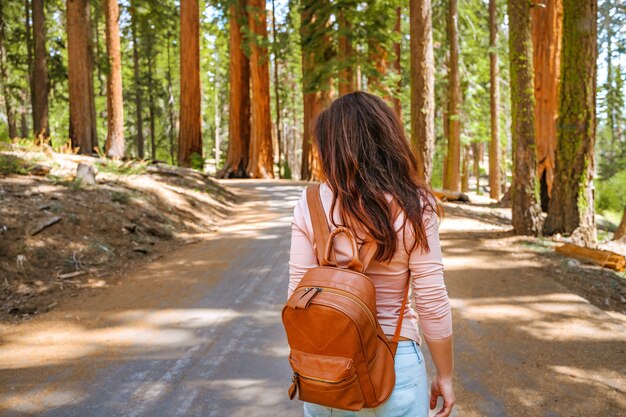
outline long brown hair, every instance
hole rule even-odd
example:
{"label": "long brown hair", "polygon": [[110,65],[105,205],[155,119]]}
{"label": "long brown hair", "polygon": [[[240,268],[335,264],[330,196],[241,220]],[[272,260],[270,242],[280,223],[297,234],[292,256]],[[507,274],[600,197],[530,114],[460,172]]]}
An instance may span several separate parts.
{"label": "long brown hair", "polygon": [[426,210],[439,214],[439,208],[429,188],[419,178],[417,160],[406,138],[404,130],[398,117],[382,99],[372,94],[360,91],[341,96],[317,116],[313,133],[322,164],[323,173],[333,192],[332,214],[338,202],[344,225],[363,228],[369,237],[377,242],[378,246],[375,258],[378,262],[390,261],[397,249],[398,241],[392,211],[384,193],[389,192],[406,213],[402,228],[408,223],[412,228],[415,239],[411,248],[406,248],[409,253],[417,245],[426,251],[430,250],[423,216]]}

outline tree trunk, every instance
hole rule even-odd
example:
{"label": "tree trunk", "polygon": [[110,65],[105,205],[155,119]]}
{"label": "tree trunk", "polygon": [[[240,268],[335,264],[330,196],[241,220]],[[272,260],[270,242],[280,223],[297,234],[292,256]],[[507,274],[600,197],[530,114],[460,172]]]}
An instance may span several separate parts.
{"label": "tree trunk", "polygon": [[[338,11],[338,52],[341,59],[339,63],[338,79],[339,89],[339,96],[355,91],[355,84],[353,67],[354,65],[354,55],[352,41],[353,35],[351,22],[346,16],[346,10],[342,9]],[[349,14],[353,10],[348,10]],[[346,7],[350,6],[347,3]]]}
{"label": "tree trunk", "polygon": [[481,195],[480,184],[480,166],[482,143],[473,142],[471,146],[472,150],[473,162],[473,167],[474,175],[476,183],[476,193]]}
{"label": "tree trunk", "polygon": [[108,127],[105,151],[107,156],[113,158],[123,158],[125,151],[123,108],[122,81],[120,44],[119,29],[119,6],[117,0],[104,0],[103,5],[106,23],[106,46],[108,58],[107,91],[107,105]]}
{"label": "tree trunk", "polygon": [[200,67],[199,46],[199,5],[198,0],[181,0],[180,17],[180,117],[178,161],[181,166],[190,166],[193,158],[197,160],[202,157],[201,105]]}
{"label": "tree trunk", "polygon": [[252,119],[249,157],[247,172],[251,178],[274,178],[272,132],[270,106],[269,75],[269,62],[268,51],[265,45],[267,38],[267,32],[265,0],[248,0],[249,8],[248,19],[251,32],[255,35],[251,43],[250,69],[251,81],[251,113]]}
{"label": "tree trunk", "polygon": [[458,22],[457,4],[457,0],[449,0],[448,18],[447,23],[449,45],[450,47],[448,82],[449,82],[448,119],[449,129],[447,153],[446,157],[447,163],[446,176],[444,180],[444,188],[454,191],[459,191],[460,173],[460,115],[459,111],[460,99],[459,60]]}
{"label": "tree trunk", "polygon": [[545,7],[533,7],[531,11],[531,25],[532,29],[535,99],[536,103],[535,112],[535,131],[537,146],[537,176],[542,183],[541,203],[543,211],[547,211],[549,198],[551,194],[554,175],[554,169],[556,142],[556,121],[558,114],[558,86],[560,66],[561,33],[562,27],[562,5],[561,0],[544,0]]}
{"label": "tree trunk", "polygon": [[32,91],[32,102],[33,130],[36,137],[47,137],[50,135],[49,128],[49,114],[48,105],[49,85],[47,63],[47,52],[45,42],[46,34],[44,8],[44,0],[32,0],[32,13],[34,38],[34,59]]}
{"label": "tree trunk", "polygon": [[435,143],[435,98],[434,89],[435,85],[431,0],[410,0],[410,45],[411,53],[410,57],[411,67],[411,142],[417,157],[419,173],[422,181],[429,185],[431,181]]}
{"label": "tree trunk", "polygon": [[[327,2],[306,0],[302,2],[301,27],[301,41],[303,81],[303,134],[301,172],[301,179],[313,181],[321,180],[323,176],[322,169],[317,150],[312,137],[312,122],[319,112],[329,103],[332,96],[332,77],[316,66],[316,62],[328,60],[334,57],[329,31],[330,15]],[[317,33],[324,33],[324,41],[314,40]]]}
{"label": "tree trunk", "polygon": [[135,6],[136,0],[131,0],[129,10],[131,18],[131,27],[133,47],[133,69],[135,93],[136,135],[135,141],[137,152],[137,158],[144,159],[145,154],[144,149],[145,143],[143,131],[143,119],[142,88],[140,78],[139,47],[138,43],[137,22],[137,16]]}
{"label": "tree trunk", "polygon": [[229,99],[229,136],[227,154],[225,164],[218,176],[223,177],[232,177],[241,178],[247,176],[246,169],[248,164],[250,136],[250,73],[249,60],[242,48],[243,40],[242,27],[247,27],[246,0],[239,0],[230,6],[230,46],[229,69],[230,84]]}
{"label": "tree trunk", "polygon": [[67,9],[68,69],[69,98],[70,108],[70,139],[73,147],[78,147],[81,154],[92,154],[97,146],[93,77],[93,63],[91,39],[90,2],[86,0],[67,0]]}
{"label": "tree trunk", "polygon": [[462,153],[462,160],[461,183],[461,192],[466,194],[469,190],[469,176],[470,154],[470,145],[464,145]]}
{"label": "tree trunk", "polygon": [[8,126],[9,138],[11,139],[18,136],[12,97],[8,85],[7,55],[5,43],[6,42],[5,19],[2,2],[0,2],[0,82],[2,85],[2,94],[4,98]]}
{"label": "tree trunk", "polygon": [[496,51],[497,45],[498,22],[497,15],[497,7],[496,0],[489,0],[489,19],[490,41],[490,103],[491,125],[491,137],[489,147],[489,179],[490,197],[496,200],[500,200],[500,164],[499,103],[500,99],[499,88],[499,79],[498,56]]}
{"label": "tree trunk", "polygon": [[[395,58],[392,64],[394,70],[398,77],[397,86],[396,90],[392,96],[391,100],[392,100],[394,110],[401,122],[402,122],[402,105],[400,100],[400,96],[402,89],[401,64],[401,41],[394,42],[393,46]],[[402,7],[398,6],[396,9],[396,21],[394,29],[399,40],[402,38]]]}
{"label": "tree trunk", "polygon": [[[27,59],[28,90],[30,94],[30,107],[32,108],[34,101],[33,78],[33,52],[34,54],[32,36],[33,36],[31,22],[31,12],[32,8],[30,0],[24,0],[25,14],[25,32]],[[24,119],[27,112],[27,107],[25,104],[22,119],[22,137],[28,137],[28,130],[27,123]],[[36,140],[36,135],[34,135]]]}
{"label": "tree trunk", "polygon": [[279,177],[282,178],[285,172],[283,161],[284,148],[282,139],[281,128],[281,121],[280,116],[281,112],[280,99],[280,87],[278,65],[279,61],[278,54],[279,49],[278,48],[276,22],[276,16],[275,12],[276,10],[275,1],[272,0],[272,23],[274,58],[274,88],[275,102],[276,120],[275,124],[278,147],[278,159]]}
{"label": "tree trunk", "polygon": [[515,233],[521,235],[537,235],[540,227],[540,208],[537,201],[536,160],[534,126],[534,106],[532,60],[532,49],[530,27],[530,4],[524,0],[508,0],[509,30],[510,71],[512,124],[511,128],[513,144],[513,182],[511,188],[512,222]]}
{"label": "tree trunk", "polygon": [[561,80],[559,96],[559,116],[557,128],[557,144],[554,185],[544,229],[545,234],[570,233],[579,228],[577,235],[586,245],[595,242],[596,236],[592,183],[594,168],[596,76],[597,38],[597,2],[593,0],[563,0],[563,38],[561,60]]}
{"label": "tree trunk", "polygon": [[167,111],[168,109],[169,127],[168,131],[169,141],[169,150],[171,163],[174,164],[176,159],[175,132],[174,100],[172,77],[171,60],[171,34],[168,28],[167,37],[167,46],[166,50],[167,56],[167,70],[166,74],[167,82],[168,102]]}
{"label": "tree trunk", "polygon": [[148,60],[147,58],[148,82],[148,104],[149,108],[150,130],[151,155],[153,160],[157,160],[156,147],[155,116],[156,111],[155,107],[153,79],[153,50],[152,43],[154,34],[150,34],[147,39],[148,43],[147,52]]}
{"label": "tree trunk", "polygon": [[617,229],[614,234],[613,239],[614,240],[618,240],[625,239],[626,237],[626,208],[625,206],[621,221]]}

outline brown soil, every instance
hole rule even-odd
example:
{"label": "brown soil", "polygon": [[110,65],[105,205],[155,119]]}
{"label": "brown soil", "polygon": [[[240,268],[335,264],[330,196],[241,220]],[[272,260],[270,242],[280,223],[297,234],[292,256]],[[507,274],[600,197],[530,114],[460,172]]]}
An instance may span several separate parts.
{"label": "brown soil", "polygon": [[[101,166],[96,185],[84,185],[73,178],[80,161],[98,167],[102,160],[74,155],[24,152],[0,152],[0,167],[10,167],[0,173],[0,321],[19,321],[54,308],[63,298],[76,296],[83,291],[94,291],[118,282],[125,272],[152,261],[176,247],[196,240],[196,235],[213,229],[227,217],[238,197],[207,176],[197,171],[163,166],[146,166],[127,164],[124,168],[110,169]],[[46,176],[30,175],[36,165],[52,168]],[[56,218],[61,219],[35,234],[36,229]],[[11,174],[16,171],[26,175]]]}

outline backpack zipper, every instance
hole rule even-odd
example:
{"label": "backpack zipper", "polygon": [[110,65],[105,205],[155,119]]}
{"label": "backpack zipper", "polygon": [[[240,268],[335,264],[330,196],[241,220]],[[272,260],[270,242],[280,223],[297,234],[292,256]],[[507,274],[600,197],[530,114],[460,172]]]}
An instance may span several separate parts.
{"label": "backpack zipper", "polygon": [[297,378],[302,378],[314,381],[332,384],[338,384],[346,381],[354,377],[354,374],[351,374],[351,375],[340,380],[331,380],[303,375],[297,372],[293,372],[292,382],[296,383],[295,382],[299,379]]}
{"label": "backpack zipper", "polygon": [[322,291],[333,293],[350,299],[356,302],[367,315],[373,327],[376,328],[376,323],[372,313],[365,303],[358,298],[347,291],[337,289],[329,287],[303,287],[304,292],[303,297],[311,290],[315,289],[318,293]]}

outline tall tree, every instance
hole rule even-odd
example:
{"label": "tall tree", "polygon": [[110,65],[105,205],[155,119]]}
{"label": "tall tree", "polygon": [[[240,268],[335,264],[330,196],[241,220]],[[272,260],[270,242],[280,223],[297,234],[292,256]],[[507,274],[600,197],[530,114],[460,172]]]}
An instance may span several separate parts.
{"label": "tall tree", "polygon": [[353,2],[347,2],[338,11],[338,54],[341,58],[339,63],[338,74],[339,96],[355,91],[354,60],[353,35],[352,23],[348,17],[352,11]]}
{"label": "tall tree", "polygon": [[247,177],[246,169],[248,164],[248,158],[250,138],[250,76],[249,59],[244,52],[243,45],[242,27],[247,25],[246,0],[240,0],[232,3],[229,10],[230,28],[230,45],[229,68],[230,85],[229,98],[229,137],[227,153],[225,164],[220,173],[220,177]]}
{"label": "tall tree", "polygon": [[543,210],[547,211],[549,198],[551,194],[554,175],[556,141],[556,127],[560,62],[562,18],[562,5],[561,0],[546,0],[543,7],[533,7],[531,13],[535,98],[536,102],[535,113],[535,131],[537,146],[537,173],[541,186],[541,205]]}
{"label": "tall tree", "polygon": [[561,59],[561,80],[559,96],[559,115],[557,129],[557,143],[554,185],[544,228],[545,234],[564,233],[572,233],[578,228],[577,236],[587,244],[595,242],[596,236],[592,183],[593,179],[596,116],[595,111],[596,84],[597,32],[597,0],[563,0],[563,35]]}
{"label": "tall tree", "polygon": [[270,108],[270,93],[269,60],[267,44],[267,29],[265,0],[248,0],[249,7],[248,20],[253,39],[251,43],[250,69],[251,79],[251,113],[252,119],[249,158],[247,171],[251,178],[274,178],[273,161],[273,153],[272,130]]}
{"label": "tall tree", "polygon": [[49,106],[48,102],[49,88],[49,84],[47,64],[48,53],[45,45],[46,35],[44,7],[44,0],[32,0],[32,7],[34,58],[34,62],[32,80],[32,103],[33,129],[35,136],[45,137],[49,137]]}
{"label": "tall tree", "polygon": [[280,119],[281,111],[280,93],[279,70],[279,43],[277,37],[276,12],[275,0],[272,0],[272,35],[273,43],[274,65],[274,84],[275,106],[276,120],[275,124],[278,147],[278,157],[279,177],[283,177],[286,166],[283,165],[283,158],[284,150],[281,131],[281,117]]}
{"label": "tall tree", "polygon": [[[32,109],[34,101],[33,78],[33,56],[34,52],[33,48],[31,16],[32,6],[30,0],[24,0],[25,12],[25,36],[26,42],[27,62],[28,84],[30,104]],[[26,117],[27,109],[22,114],[22,130],[26,132],[21,135],[24,137],[28,137],[28,130],[26,124]],[[31,116],[35,116],[32,113],[31,111]]]}
{"label": "tall tree", "polygon": [[490,198],[500,200],[500,161],[499,106],[500,99],[499,88],[499,76],[497,46],[498,21],[497,14],[497,4],[496,0],[489,0],[489,22],[490,44],[490,107],[491,135],[489,147],[489,178]]}
{"label": "tall tree", "polygon": [[73,147],[78,147],[81,154],[91,154],[98,145],[97,140],[93,80],[93,61],[91,43],[90,1],[86,0],[67,0],[66,5],[67,32],[68,44],[68,71],[70,118],[70,136]]}
{"label": "tall tree", "polygon": [[181,166],[190,166],[195,153],[195,158],[202,157],[201,105],[199,33],[199,5],[198,0],[181,0],[180,15],[180,117],[178,161]]}
{"label": "tall tree", "polygon": [[512,124],[511,128],[513,147],[513,177],[511,189],[512,215],[512,223],[516,234],[527,235],[535,235],[539,232],[540,224],[540,208],[537,201],[536,162],[534,124],[534,107],[531,34],[530,25],[530,4],[525,0],[508,0],[509,36],[510,70]]}
{"label": "tall tree", "polygon": [[107,106],[108,128],[105,149],[106,155],[112,158],[123,158],[125,151],[122,85],[121,56],[120,47],[119,24],[119,6],[117,0],[103,0],[103,5],[106,23],[105,31],[106,35],[106,48],[109,61],[107,79]]}
{"label": "tall tree", "polygon": [[135,141],[137,153],[137,158],[143,159],[145,155],[144,151],[145,141],[143,131],[143,98],[141,81],[140,76],[140,71],[138,35],[138,18],[136,6],[137,0],[131,0],[129,11],[131,19],[131,35],[133,46],[133,66],[134,86],[136,134]]}
{"label": "tall tree", "polygon": [[393,68],[398,78],[396,88],[392,97],[393,108],[400,120],[402,120],[402,106],[400,98],[402,88],[401,65],[402,58],[401,54],[402,48],[401,49],[402,29],[402,7],[398,6],[396,9],[396,21],[394,29],[399,39],[394,43],[393,48],[395,57],[392,63]]}
{"label": "tall tree", "polygon": [[303,0],[301,7],[301,20],[300,33],[301,37],[303,100],[303,128],[301,174],[301,180],[318,180],[322,178],[322,172],[318,152],[313,140],[311,123],[319,112],[329,103],[332,97],[332,76],[324,68],[329,60],[334,59],[335,53],[332,45],[329,27],[330,23],[330,5],[327,1]]}
{"label": "tall tree", "polygon": [[9,137],[14,138],[18,136],[14,110],[13,106],[12,97],[8,86],[9,82],[8,76],[7,61],[6,40],[5,17],[2,2],[0,2],[0,82],[2,85],[2,93],[4,100],[8,127]]}
{"label": "tall tree", "polygon": [[448,78],[448,116],[447,120],[448,126],[448,144],[446,158],[446,165],[444,183],[444,188],[454,191],[459,191],[460,183],[460,161],[461,153],[460,134],[461,130],[460,121],[460,91],[459,68],[459,49],[457,0],[449,0],[447,25],[448,39],[450,50],[449,55]]}
{"label": "tall tree", "polygon": [[434,66],[431,0],[410,0],[410,28],[411,98],[411,141],[418,160],[421,179],[426,183],[430,183],[432,172],[435,141],[435,100],[434,87],[435,81]]}

